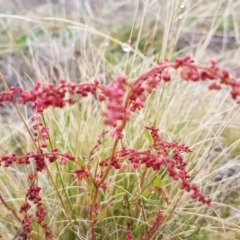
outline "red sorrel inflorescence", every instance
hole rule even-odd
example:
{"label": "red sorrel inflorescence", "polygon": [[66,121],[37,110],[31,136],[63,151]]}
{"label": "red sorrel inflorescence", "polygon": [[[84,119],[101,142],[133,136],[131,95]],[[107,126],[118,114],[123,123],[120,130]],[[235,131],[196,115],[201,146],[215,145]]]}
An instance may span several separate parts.
{"label": "red sorrel inflorescence", "polygon": [[[64,166],[70,161],[76,165],[74,173],[78,182],[88,177],[93,185],[93,193],[89,209],[88,219],[91,223],[91,240],[95,239],[95,231],[98,221],[97,215],[101,206],[99,195],[100,189],[108,192],[108,185],[106,181],[111,169],[122,170],[129,162],[133,171],[141,167],[155,171],[165,168],[172,181],[181,181],[181,188],[191,193],[191,198],[211,206],[211,200],[200,192],[198,186],[190,181],[190,177],[186,169],[187,164],[184,160],[182,154],[192,152],[188,147],[177,142],[165,142],[159,135],[158,129],[153,126],[145,126],[146,130],[150,132],[153,143],[146,149],[131,149],[123,146],[119,151],[119,141],[124,138],[123,130],[128,122],[134,118],[134,113],[144,108],[147,97],[162,83],[171,81],[171,70],[178,70],[183,80],[195,82],[209,80],[209,89],[220,90],[224,84],[231,88],[230,95],[239,103],[240,91],[240,81],[230,75],[227,69],[221,70],[214,60],[207,66],[201,66],[196,64],[189,54],[185,57],[177,58],[174,62],[164,61],[132,82],[128,82],[125,76],[120,76],[106,87],[96,80],[92,83],[75,83],[61,80],[58,85],[51,84],[45,85],[37,81],[33,89],[27,90],[17,87],[12,87],[0,93],[0,106],[4,107],[4,102],[11,102],[15,104],[30,104],[35,112],[31,119],[34,124],[29,132],[36,148],[22,156],[18,156],[14,153],[0,157],[0,166],[7,167],[14,163],[28,166],[31,162],[35,162],[35,169],[28,177],[31,183],[26,193],[25,200],[17,212],[11,208],[0,194],[0,198],[5,207],[12,211],[13,215],[21,225],[19,235],[27,239],[31,239],[33,221],[37,222],[44,232],[47,239],[52,239],[53,237],[46,219],[47,214],[41,196],[41,187],[37,185],[38,173],[45,171],[51,178],[51,174],[47,165],[57,161]],[[52,130],[40,118],[48,107],[63,108],[68,104],[74,104],[78,102],[80,97],[86,97],[90,94],[97,96],[97,101],[106,103],[106,110],[101,113],[106,125],[112,128],[110,135],[113,139],[111,155],[99,162],[99,171],[94,176],[90,165],[85,165],[76,161],[75,157],[67,153],[63,153],[58,149],[51,149],[48,132]],[[164,211],[158,211],[152,225],[140,239],[149,239],[157,231],[164,220]],[[108,130],[104,132],[91,152],[90,157],[97,147],[102,144],[101,137],[108,135]],[[126,239],[133,239],[132,229],[128,229]],[[168,202],[170,197],[163,193],[163,197]],[[71,217],[67,213],[70,224],[72,224]]]}

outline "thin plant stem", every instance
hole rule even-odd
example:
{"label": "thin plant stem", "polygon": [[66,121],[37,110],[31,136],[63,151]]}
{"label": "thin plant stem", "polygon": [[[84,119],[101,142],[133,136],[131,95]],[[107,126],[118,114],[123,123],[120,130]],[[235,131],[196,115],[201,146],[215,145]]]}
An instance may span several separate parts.
{"label": "thin plant stem", "polygon": [[0,193],[0,199],[4,206],[10,211],[11,211],[15,218],[21,223],[23,221],[21,219],[17,214],[7,203],[4,199]]}

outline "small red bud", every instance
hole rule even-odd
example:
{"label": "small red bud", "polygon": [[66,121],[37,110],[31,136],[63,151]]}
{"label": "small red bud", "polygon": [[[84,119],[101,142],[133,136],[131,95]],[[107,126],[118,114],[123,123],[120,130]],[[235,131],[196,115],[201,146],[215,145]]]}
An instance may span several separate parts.
{"label": "small red bud", "polygon": [[45,144],[44,142],[41,146],[42,148],[46,148],[47,146],[46,142]]}

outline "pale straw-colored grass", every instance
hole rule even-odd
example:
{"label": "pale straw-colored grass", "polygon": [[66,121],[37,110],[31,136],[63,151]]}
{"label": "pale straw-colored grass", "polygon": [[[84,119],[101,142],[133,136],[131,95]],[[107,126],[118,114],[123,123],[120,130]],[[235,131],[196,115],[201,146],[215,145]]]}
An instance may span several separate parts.
{"label": "pale straw-colored grass", "polygon": [[[216,180],[229,166],[237,169],[239,160],[239,109],[236,103],[230,99],[227,88],[217,92],[209,92],[206,84],[182,82],[176,72],[171,83],[161,85],[149,98],[144,109],[135,116],[134,120],[127,125],[124,132],[126,137],[121,145],[140,150],[149,146],[149,141],[144,126],[151,125],[159,127],[162,138],[167,141],[178,141],[191,147],[193,153],[186,155],[192,180],[200,186],[201,191],[213,199],[213,208],[209,208],[191,200],[188,194],[178,189],[179,183],[169,181],[162,170],[159,174],[149,170],[146,175],[144,187],[139,188],[142,169],[133,172],[127,167],[122,171],[112,171],[106,181],[110,191],[101,193],[103,211],[100,216],[99,239],[124,239],[126,232],[123,222],[136,222],[136,228],[146,228],[154,217],[155,209],[163,209],[166,215],[166,221],[152,239],[240,239],[239,216],[239,173]],[[22,60],[33,70],[34,78],[26,74],[19,77],[27,88],[31,87],[34,80],[38,80],[44,83],[55,82],[62,78],[79,82],[86,82],[97,79],[106,84],[124,72],[131,82],[139,75],[155,65],[157,61],[176,56],[174,48],[183,30],[194,31],[203,23],[206,34],[197,44],[194,53],[196,60],[206,63],[212,56],[216,57],[222,66],[236,66],[240,51],[214,53],[207,47],[218,30],[225,36],[231,26],[235,37],[239,41],[239,16],[237,11],[240,1],[112,1],[108,0],[101,4],[85,3],[76,7],[80,12],[74,11],[70,14],[62,8],[58,12],[54,11],[55,6],[49,0],[47,4],[24,13],[23,8],[19,14],[13,10],[0,14],[1,27],[6,33],[2,38],[0,49],[2,55],[20,55]],[[49,109],[44,114],[44,120],[49,128],[52,147],[56,147],[75,156],[80,163],[91,161],[92,173],[97,169],[97,164],[111,153],[111,139],[106,137],[89,161],[89,154],[105,127],[101,116],[102,104],[98,104],[93,96],[79,101],[78,106],[68,106],[63,109]],[[41,195],[49,214],[48,221],[57,239],[90,239],[88,216],[88,208],[90,200],[91,182],[87,180],[79,183],[73,176],[74,164],[58,168],[53,164],[49,168],[65,206],[60,203],[56,190],[47,173],[39,174],[39,185],[43,188]],[[1,154],[7,154],[16,151],[19,155],[35,149],[21,119],[14,108],[10,108],[7,116],[1,117],[0,134]],[[29,183],[26,176],[33,168],[14,165],[7,169],[0,167],[0,179],[1,193],[7,203],[17,212],[22,202]],[[13,239],[17,232],[19,223],[13,219],[10,212],[0,203],[0,225],[1,233],[7,239]],[[167,190],[170,200],[169,206],[163,199],[161,194],[151,193],[147,188],[157,183]],[[139,198],[145,207],[140,210],[141,214],[135,216],[134,207],[127,204],[135,204]],[[26,108],[22,110],[26,123],[31,127],[28,117],[32,112]],[[75,229],[71,229],[66,214],[66,209],[74,220]],[[42,239],[41,231],[36,227],[34,234],[34,239]],[[138,48],[143,38],[148,47],[141,52]],[[123,25],[126,33],[123,37],[120,31]],[[42,58],[40,49],[47,52]],[[26,40],[20,41],[20,36],[26,36]],[[161,49],[153,55],[155,48]]]}

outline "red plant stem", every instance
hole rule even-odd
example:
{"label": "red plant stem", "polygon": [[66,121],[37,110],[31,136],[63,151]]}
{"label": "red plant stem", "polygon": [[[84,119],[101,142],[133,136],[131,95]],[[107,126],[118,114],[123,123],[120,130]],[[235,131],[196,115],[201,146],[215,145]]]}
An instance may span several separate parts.
{"label": "red plant stem", "polygon": [[[114,157],[116,150],[119,140],[120,139],[115,139],[112,152],[110,160],[106,169],[103,176],[97,183],[98,188],[103,182],[104,182],[108,175],[112,166],[111,165],[111,159]],[[126,122],[124,125],[125,127]]]}
{"label": "red plant stem", "polygon": [[[100,185],[104,182],[108,175],[110,171],[111,167],[111,160],[115,154],[117,146],[119,142],[119,139],[115,139],[111,156],[110,160],[102,178],[96,184],[96,186],[94,183],[95,189],[91,205],[90,209],[90,213],[89,218],[90,216],[90,221],[92,222],[91,229],[91,240],[95,240],[95,230],[94,228],[96,224],[96,220],[93,220],[93,209],[97,200],[99,189]],[[121,132],[125,126],[127,121],[125,119],[122,124],[122,125]]]}
{"label": "red plant stem", "polygon": [[[99,188],[103,182],[104,182],[108,175],[110,171],[112,166],[111,164],[111,160],[114,156],[116,152],[117,146],[119,142],[119,138],[115,139],[113,146],[111,157],[109,161],[108,165],[104,173],[102,178],[96,183],[93,197],[90,209],[90,213],[89,215],[91,223],[92,221],[91,232],[91,240],[95,240],[95,232],[94,228],[96,224],[96,222],[97,221],[93,220],[93,209],[97,200],[99,189]],[[129,104],[129,100],[130,92],[129,92],[126,98],[125,104],[125,108],[127,108]],[[127,121],[127,120],[123,120],[120,130],[121,133],[126,125]]]}
{"label": "red plant stem", "polygon": [[10,211],[11,211],[16,219],[21,223],[22,223],[22,220],[21,219],[17,214],[6,202],[1,195],[0,193],[0,199],[5,207]]}
{"label": "red plant stem", "polygon": [[[117,148],[118,142],[119,144],[119,139],[117,139],[119,138],[115,139],[112,151],[111,158],[102,178],[101,178],[97,184],[99,186],[104,182],[107,177],[109,172],[110,172],[111,166],[111,160],[114,156]],[[125,127],[128,120],[124,119],[126,120],[123,120],[121,127],[119,132],[122,132]],[[129,92],[126,98],[125,104],[125,108],[127,108],[129,104],[129,97],[131,92]]]}

